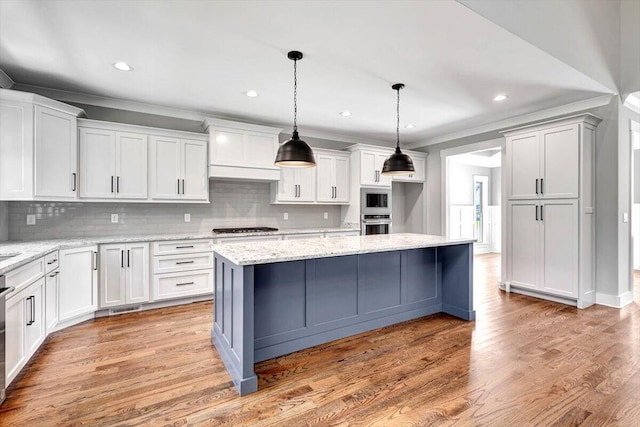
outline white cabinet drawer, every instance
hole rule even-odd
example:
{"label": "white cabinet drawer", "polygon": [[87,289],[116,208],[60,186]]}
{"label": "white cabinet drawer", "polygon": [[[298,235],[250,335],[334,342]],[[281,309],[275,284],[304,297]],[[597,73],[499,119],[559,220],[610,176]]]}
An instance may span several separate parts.
{"label": "white cabinet drawer", "polygon": [[153,290],[154,296],[154,300],[159,300],[170,299],[203,294],[213,293],[213,269],[209,270],[204,270],[186,273],[171,273],[156,275],[154,277],[154,286]]}
{"label": "white cabinet drawer", "polygon": [[213,244],[213,240],[209,239],[204,239],[200,240],[191,240],[169,241],[153,242],[153,256],[201,252],[207,252],[211,251],[211,245]]}
{"label": "white cabinet drawer", "polygon": [[48,273],[58,268],[59,262],[59,255],[58,251],[54,251],[54,252],[48,254],[44,256],[45,266],[45,273]]}
{"label": "white cabinet drawer", "polygon": [[154,274],[206,269],[213,269],[213,252],[202,252],[204,253],[177,255],[165,255],[153,257],[153,272]]}
{"label": "white cabinet drawer", "polygon": [[[45,274],[45,258],[41,257],[9,272],[5,275],[6,281],[5,287],[15,287],[14,295],[18,293],[20,290]],[[7,297],[10,298],[11,294]]]}

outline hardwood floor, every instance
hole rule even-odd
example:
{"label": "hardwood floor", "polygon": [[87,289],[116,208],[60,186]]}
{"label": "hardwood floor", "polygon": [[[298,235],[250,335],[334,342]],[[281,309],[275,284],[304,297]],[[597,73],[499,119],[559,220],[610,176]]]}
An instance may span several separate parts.
{"label": "hardwood floor", "polygon": [[209,339],[212,317],[211,302],[116,316],[87,322],[54,334],[10,390],[9,397],[0,410],[0,424],[8,426],[221,425],[339,425],[422,426],[426,425],[547,426],[601,425],[637,426],[640,419],[640,301],[636,287],[636,302],[621,310],[600,306],[583,310],[498,290],[499,256],[481,255],[475,258],[475,273],[477,322],[466,322],[447,315],[435,315],[351,337],[257,364],[259,392],[240,398]]}

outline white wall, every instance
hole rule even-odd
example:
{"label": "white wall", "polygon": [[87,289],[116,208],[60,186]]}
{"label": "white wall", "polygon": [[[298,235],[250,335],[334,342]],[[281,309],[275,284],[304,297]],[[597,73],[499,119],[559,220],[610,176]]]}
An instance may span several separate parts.
{"label": "white wall", "polygon": [[460,164],[451,161],[449,171],[449,205],[474,205],[474,176],[484,176],[488,177],[488,205],[493,204],[495,188],[494,190],[493,168]]}

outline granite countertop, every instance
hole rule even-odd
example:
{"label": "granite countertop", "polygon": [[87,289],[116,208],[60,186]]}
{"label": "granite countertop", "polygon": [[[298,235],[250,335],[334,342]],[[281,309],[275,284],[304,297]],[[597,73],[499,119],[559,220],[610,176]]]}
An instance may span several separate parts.
{"label": "granite countertop", "polygon": [[398,234],[340,237],[328,239],[274,241],[261,242],[258,246],[254,243],[238,243],[231,245],[220,244],[214,245],[213,251],[237,265],[250,265],[261,264],[358,254],[392,251],[473,243],[474,239],[449,239],[445,237],[432,235],[405,233]]}
{"label": "granite countertop", "polygon": [[240,234],[203,232],[174,234],[135,235],[81,238],[32,241],[23,242],[17,241],[0,242],[0,257],[10,255],[17,254],[16,256],[0,261],[0,275],[56,250],[75,248],[99,244],[124,243],[147,241],[151,242],[156,241],[204,239],[213,239],[230,237],[249,236],[278,235],[333,232],[360,231],[352,228],[345,228],[326,228],[302,229],[292,229],[267,232],[244,233]]}

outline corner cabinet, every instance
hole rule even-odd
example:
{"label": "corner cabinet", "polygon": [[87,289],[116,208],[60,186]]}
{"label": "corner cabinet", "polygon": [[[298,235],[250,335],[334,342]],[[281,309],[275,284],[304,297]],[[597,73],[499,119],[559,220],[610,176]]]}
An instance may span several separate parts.
{"label": "corner cabinet", "polygon": [[59,250],[59,276],[58,293],[59,297],[58,316],[59,323],[84,315],[93,315],[98,306],[97,278],[98,265],[97,246],[90,246],[80,248]]}
{"label": "corner cabinet", "polygon": [[31,93],[0,89],[0,200],[77,200],[78,182],[78,174],[77,117],[85,114],[83,110],[52,100]]}
{"label": "corner cabinet", "polygon": [[151,135],[149,141],[149,155],[151,199],[158,200],[209,201],[207,169],[207,141],[200,140]]}
{"label": "corner cabinet", "polygon": [[227,179],[243,179],[277,181],[280,177],[280,169],[273,164],[279,147],[278,137],[282,129],[218,119],[206,118],[203,125],[209,134],[209,157],[208,176],[212,178]]}
{"label": "corner cabinet", "polygon": [[507,217],[504,225],[507,238],[507,246],[502,256],[506,267],[505,287],[510,290],[575,305],[582,309],[595,303],[594,253],[595,231],[594,208],[594,165],[595,129],[601,119],[589,114],[583,114],[502,132],[506,138],[506,190]]}

